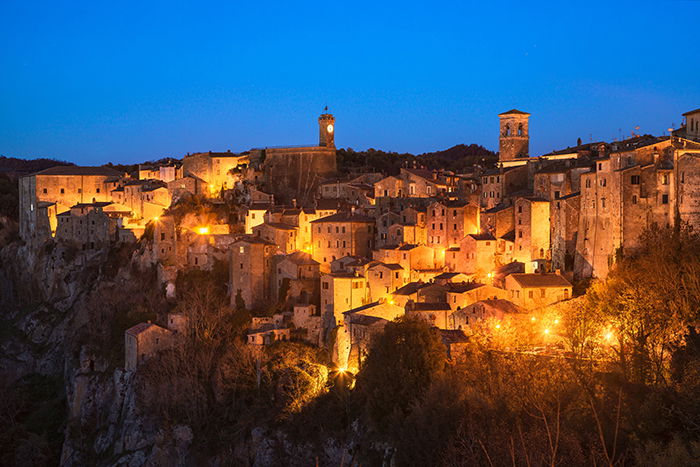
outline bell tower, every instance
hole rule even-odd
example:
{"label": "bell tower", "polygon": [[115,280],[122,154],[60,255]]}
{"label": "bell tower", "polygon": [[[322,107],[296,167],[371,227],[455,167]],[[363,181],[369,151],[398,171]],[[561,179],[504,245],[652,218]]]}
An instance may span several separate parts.
{"label": "bell tower", "polygon": [[328,113],[328,107],[326,106],[324,110],[325,113],[321,114],[318,119],[319,125],[319,146],[326,147],[335,147],[334,139],[335,123],[335,119],[333,115]]}
{"label": "bell tower", "polygon": [[529,157],[529,113],[524,112],[514,109],[500,114],[499,113],[500,125],[499,148],[499,162],[525,158]]}

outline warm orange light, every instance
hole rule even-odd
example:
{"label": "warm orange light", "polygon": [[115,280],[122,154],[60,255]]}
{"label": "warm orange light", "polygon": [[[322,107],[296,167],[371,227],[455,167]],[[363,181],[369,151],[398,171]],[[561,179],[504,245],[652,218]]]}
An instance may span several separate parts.
{"label": "warm orange light", "polygon": [[156,222],[160,221],[159,220],[159,217],[157,216],[156,216],[152,219]]}
{"label": "warm orange light", "polygon": [[499,323],[498,322],[495,326],[496,329],[500,329],[501,328],[501,324]]}
{"label": "warm orange light", "polygon": [[612,341],[614,337],[614,335],[611,331],[607,331],[604,335],[604,338],[608,341]]}
{"label": "warm orange light", "polygon": [[554,324],[559,324],[559,319],[558,318],[554,320]]}
{"label": "warm orange light", "polygon": [[201,227],[197,228],[197,233],[201,235],[208,235],[210,232],[210,228],[207,226],[203,226],[205,227]]}
{"label": "warm orange light", "polygon": [[489,279],[493,277],[493,273],[491,272],[490,271],[487,275],[487,279],[488,277]]}
{"label": "warm orange light", "polygon": [[551,331],[547,328],[544,329],[544,334],[548,335],[550,332]]}
{"label": "warm orange light", "polygon": [[533,316],[529,319],[533,322],[536,321],[536,317],[534,316]]}
{"label": "warm orange light", "polygon": [[391,305],[394,305],[395,303],[393,299],[391,299],[387,302]]}

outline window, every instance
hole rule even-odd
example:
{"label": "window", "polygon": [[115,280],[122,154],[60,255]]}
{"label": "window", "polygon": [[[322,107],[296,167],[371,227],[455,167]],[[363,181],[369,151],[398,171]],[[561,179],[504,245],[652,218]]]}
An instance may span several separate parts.
{"label": "window", "polygon": [[605,187],[606,185],[606,180],[607,179],[603,178],[600,181],[600,185],[601,187]]}
{"label": "window", "polygon": [[591,182],[590,179],[586,179],[585,183],[585,187],[588,188],[592,187],[591,186]]}
{"label": "window", "polygon": [[663,174],[661,178],[661,184],[664,185],[668,185],[669,183],[669,178],[668,174]]}
{"label": "window", "polygon": [[64,194],[65,193],[65,189],[63,188],[61,188],[60,191],[61,194]]}
{"label": "window", "polygon": [[633,195],[632,198],[632,204],[636,205],[638,201],[638,199],[636,195]]}
{"label": "window", "polygon": [[532,290],[528,292],[528,298],[533,299],[534,297],[534,290],[533,292]]}
{"label": "window", "polygon": [[522,235],[522,230],[519,230],[518,233],[518,238],[522,238],[523,234]]}
{"label": "window", "polygon": [[47,190],[45,187],[43,190],[44,195],[45,194],[47,194]]}
{"label": "window", "polygon": [[560,191],[555,191],[554,193],[554,197],[555,199],[559,199],[560,197]]}
{"label": "window", "polygon": [[669,195],[667,194],[663,194],[662,197],[662,204],[668,204],[669,202]]}
{"label": "window", "polygon": [[540,289],[540,297],[543,298],[545,297],[545,289]]}
{"label": "window", "polygon": [[519,205],[517,211],[518,213],[522,213],[522,207],[523,206]]}
{"label": "window", "polygon": [[323,284],[323,288],[324,290],[328,290],[329,288],[329,284],[328,282],[324,282]]}
{"label": "window", "polygon": [[519,136],[523,136],[524,132],[523,131],[523,127],[522,123],[518,125],[518,129],[517,134]]}
{"label": "window", "polygon": [[631,184],[634,185],[639,185],[640,183],[640,176],[638,175],[632,175],[631,178]]}

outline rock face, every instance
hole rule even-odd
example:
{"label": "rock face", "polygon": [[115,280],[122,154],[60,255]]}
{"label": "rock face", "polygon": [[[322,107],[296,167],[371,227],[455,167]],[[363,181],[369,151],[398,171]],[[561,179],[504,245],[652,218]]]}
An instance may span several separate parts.
{"label": "rock face", "polygon": [[[8,330],[0,340],[0,376],[7,381],[13,381],[31,373],[61,377],[65,383],[67,420],[60,463],[65,466],[92,465],[187,465],[193,433],[188,426],[161,427],[157,420],[147,419],[140,407],[139,377],[123,370],[123,327],[130,325],[127,317],[135,305],[124,298],[123,294],[138,296],[133,286],[148,287],[143,278],[152,276],[140,269],[148,266],[148,258],[134,251],[122,262],[114,258],[114,252],[94,252],[87,255],[49,244],[37,252],[18,244],[11,244],[0,250],[0,317]],[[113,306],[124,301],[125,307]]]}
{"label": "rock face", "polygon": [[37,252],[19,244],[11,244],[0,250],[0,380],[10,382],[34,373],[53,377],[63,382],[65,389],[65,425],[62,448],[51,463],[59,462],[63,466],[116,466],[257,465],[340,465],[342,459],[350,459],[345,442],[329,439],[323,446],[313,449],[305,443],[290,442],[282,430],[261,426],[241,435],[235,443],[218,452],[205,449],[189,426],[172,424],[151,414],[145,402],[155,397],[145,375],[124,370],[124,331],[132,325],[168,312],[166,289],[162,284],[148,249],[141,251],[130,246],[124,251],[78,252],[49,243]]}

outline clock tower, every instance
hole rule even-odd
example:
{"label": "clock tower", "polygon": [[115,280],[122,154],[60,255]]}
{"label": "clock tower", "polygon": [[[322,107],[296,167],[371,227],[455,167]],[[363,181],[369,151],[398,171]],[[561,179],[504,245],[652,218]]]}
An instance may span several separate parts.
{"label": "clock tower", "polygon": [[[324,147],[335,148],[334,138],[335,125],[335,119],[333,115],[328,113],[322,113],[318,119],[319,125],[319,146]],[[325,107],[325,112],[327,112],[329,108]]]}

